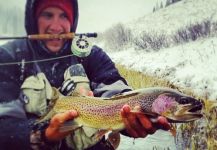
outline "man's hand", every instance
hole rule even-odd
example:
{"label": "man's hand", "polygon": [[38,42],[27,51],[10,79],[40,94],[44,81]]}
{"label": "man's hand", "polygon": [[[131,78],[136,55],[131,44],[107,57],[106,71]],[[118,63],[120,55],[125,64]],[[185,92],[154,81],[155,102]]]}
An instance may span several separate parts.
{"label": "man's hand", "polygon": [[70,111],[68,111],[64,113],[57,114],[54,116],[52,118],[48,127],[45,131],[45,138],[49,141],[53,142],[58,141],[62,139],[67,136],[67,135],[71,133],[71,131],[64,132],[60,132],[60,130],[59,130],[61,126],[65,122],[69,120],[71,120],[78,116],[78,113],[74,110]]}
{"label": "man's hand", "polygon": [[[60,132],[59,130],[61,126],[65,122],[69,120],[72,120],[79,115],[78,114],[75,110],[71,110],[73,111],[64,112],[66,113],[57,114],[52,118],[48,127],[45,132],[45,136],[48,141],[58,141],[62,139],[67,136],[67,135],[71,133],[71,131],[63,132],[62,131]],[[80,94],[84,96],[93,96],[93,92],[86,89],[82,87],[80,87],[79,90],[79,94]]]}
{"label": "man's hand", "polygon": [[139,138],[139,137],[143,138],[147,136],[148,134],[152,134],[156,132],[157,129],[169,130],[170,128],[170,126],[166,118],[160,116],[154,120],[151,120],[147,117],[144,114],[131,112],[129,105],[124,105],[121,111],[121,115],[123,120],[126,127],[126,131],[128,135],[135,138]]}
{"label": "man's hand", "polygon": [[93,97],[94,95],[92,91],[88,90],[83,87],[79,87],[79,94],[83,96],[89,96]]}

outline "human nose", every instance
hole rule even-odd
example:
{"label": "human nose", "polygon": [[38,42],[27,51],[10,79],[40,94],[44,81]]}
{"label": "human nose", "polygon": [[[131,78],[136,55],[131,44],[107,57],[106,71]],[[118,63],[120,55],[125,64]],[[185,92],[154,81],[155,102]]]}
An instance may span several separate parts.
{"label": "human nose", "polygon": [[53,18],[51,24],[50,22],[49,31],[50,32],[54,34],[58,34],[62,32],[62,28],[61,21],[57,18]]}

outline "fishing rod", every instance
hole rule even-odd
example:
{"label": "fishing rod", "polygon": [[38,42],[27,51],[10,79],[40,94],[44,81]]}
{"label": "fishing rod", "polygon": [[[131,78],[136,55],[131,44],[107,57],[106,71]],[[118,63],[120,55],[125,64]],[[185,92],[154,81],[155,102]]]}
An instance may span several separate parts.
{"label": "fishing rod", "polygon": [[0,40],[5,40],[18,39],[37,40],[41,40],[60,39],[73,39],[71,47],[72,55],[71,54],[69,55],[63,56],[47,59],[36,60],[21,62],[16,62],[0,63],[0,66],[9,65],[14,65],[22,63],[26,64],[31,63],[49,61],[59,59],[64,59],[62,58],[70,57],[73,55],[80,57],[86,57],[90,54],[92,47],[92,45],[88,38],[95,38],[97,37],[97,33],[76,33],[70,32],[72,33],[60,34],[35,34],[24,36],[15,36],[1,37],[0,35]]}
{"label": "fishing rod", "polygon": [[35,34],[23,36],[7,36],[9,37],[0,36],[0,40],[4,40],[19,39],[37,40],[43,40],[58,39],[72,39],[77,36],[77,37],[82,38],[84,36],[90,38],[92,37],[95,38],[97,37],[97,33],[76,33],[70,32],[72,33],[60,34]]}

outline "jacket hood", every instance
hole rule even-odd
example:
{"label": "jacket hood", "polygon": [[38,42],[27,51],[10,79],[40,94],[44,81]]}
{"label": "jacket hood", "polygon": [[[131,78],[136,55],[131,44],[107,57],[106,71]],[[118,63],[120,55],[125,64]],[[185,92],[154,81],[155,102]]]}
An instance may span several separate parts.
{"label": "jacket hood", "polygon": [[[35,2],[39,0],[26,0],[25,13],[25,28],[27,35],[33,34],[37,34],[38,32],[37,25],[37,21],[35,15],[34,17],[35,7]],[[74,11],[74,21],[72,25],[71,26],[71,32],[76,32],[76,28],[77,28],[79,14],[78,9],[78,4],[77,0],[71,0],[71,4],[73,5]],[[29,42],[30,46],[34,49],[43,49],[43,47],[39,46],[38,41],[32,41],[34,40],[30,41]],[[69,45],[71,48],[71,41],[70,44],[67,44],[68,46],[64,48],[66,49],[69,49]],[[45,56],[45,51],[43,51],[43,52]],[[47,54],[50,55],[55,55],[53,54]],[[49,53],[48,50],[47,53]]]}
{"label": "jacket hood", "polygon": [[[36,34],[38,33],[37,29],[37,25],[36,18],[34,15],[35,9],[34,7],[35,3],[37,0],[26,0],[25,15],[25,28],[28,35],[31,34]],[[78,8],[78,4],[77,0],[71,0],[72,6],[73,4],[74,12],[74,22],[71,26],[71,32],[75,32],[77,27],[78,21],[78,15],[79,17]]]}

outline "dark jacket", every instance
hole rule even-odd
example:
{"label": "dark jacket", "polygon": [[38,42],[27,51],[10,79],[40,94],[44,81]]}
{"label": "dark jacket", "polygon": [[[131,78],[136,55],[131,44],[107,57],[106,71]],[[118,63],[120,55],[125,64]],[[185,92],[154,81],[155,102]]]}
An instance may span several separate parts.
{"label": "dark jacket", "polygon": [[[71,43],[59,53],[55,54],[51,54],[40,47],[36,41],[20,40],[15,40],[0,47],[0,149],[30,149],[30,132],[32,129],[32,125],[36,118],[33,116],[27,115],[24,109],[23,104],[19,97],[20,95],[20,88],[23,82],[26,78],[39,72],[39,71],[44,73],[52,86],[59,88],[63,81],[63,75],[65,70],[71,65],[77,63],[81,63],[83,66],[90,81],[91,90],[93,90],[95,96],[104,96],[109,97],[115,94],[129,90],[126,81],[121,77],[110,58],[106,54],[103,50],[96,46],[93,46],[91,53],[87,58],[78,58],[72,55],[69,57],[62,59],[37,62],[40,60],[48,59],[72,54],[70,48]],[[27,0],[25,26],[28,34],[33,34],[38,33],[34,24],[35,20],[33,19],[33,8],[35,0]],[[72,24],[71,31],[75,32],[77,25],[78,13],[77,0],[72,0],[76,9],[76,17],[75,24]],[[25,65],[21,64],[22,61],[26,62],[33,61],[30,63],[25,63]],[[9,64],[12,62],[18,62],[14,64]]]}

